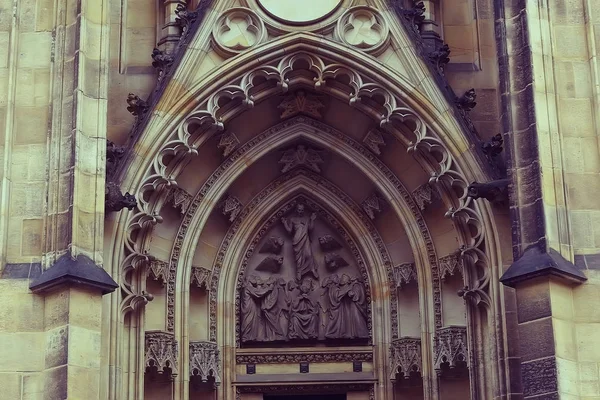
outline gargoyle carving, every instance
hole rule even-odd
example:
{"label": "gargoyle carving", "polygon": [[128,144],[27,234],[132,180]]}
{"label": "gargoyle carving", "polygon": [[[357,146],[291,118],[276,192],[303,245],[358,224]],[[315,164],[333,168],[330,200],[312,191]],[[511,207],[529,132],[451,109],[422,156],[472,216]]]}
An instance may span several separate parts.
{"label": "gargoyle carving", "polygon": [[497,134],[492,137],[489,141],[482,143],[481,147],[483,151],[488,157],[493,159],[501,153],[503,149],[503,139],[501,134]]}
{"label": "gargoyle carving", "polygon": [[423,23],[425,18],[424,14],[426,10],[424,3],[421,1],[413,1],[413,8],[409,9],[402,9],[401,12],[404,17],[411,23],[411,25],[415,27],[417,32],[420,31],[421,26]]}
{"label": "gargoyle carving", "polygon": [[149,107],[148,103],[140,98],[140,97],[130,92],[126,100],[128,105],[127,110],[134,116],[139,116],[144,114],[148,111]]}
{"label": "gargoyle carving", "polygon": [[107,140],[106,157],[106,176],[111,177],[116,170],[120,162],[125,154],[125,146],[119,146],[111,141]]}
{"label": "gargoyle carving", "polygon": [[511,180],[507,179],[501,179],[499,180],[493,181],[486,183],[480,183],[474,182],[469,186],[467,195],[475,200],[480,198],[484,198],[494,204],[499,205],[505,204],[508,197],[508,186]]}
{"label": "gargoyle carving", "polygon": [[434,64],[442,75],[444,72],[445,67],[450,61],[449,57],[450,53],[449,45],[445,44],[437,50],[430,52],[428,56],[429,58]]}
{"label": "gargoyle carving", "polygon": [[154,48],[151,56],[153,60],[152,65],[158,72],[158,80],[160,81],[163,77],[166,71],[172,64],[174,60],[173,56],[165,53],[165,52],[158,49],[159,48]]}
{"label": "gargoyle carving", "polygon": [[456,104],[459,109],[467,112],[471,111],[476,105],[476,96],[475,89],[472,88],[464,93],[462,96],[456,99]]}
{"label": "gargoyle carving", "polygon": [[124,195],[117,184],[113,182],[108,182],[105,187],[105,213],[121,211],[124,208],[131,210],[137,206],[137,201],[134,195],[132,195],[127,192]]}
{"label": "gargoyle carving", "polygon": [[207,1],[201,1],[199,5],[195,11],[189,11],[185,5],[180,3],[177,6],[175,10],[176,17],[175,22],[181,29],[182,36],[187,35],[189,31],[191,26],[196,20],[202,11],[203,9],[202,5],[209,2]]}

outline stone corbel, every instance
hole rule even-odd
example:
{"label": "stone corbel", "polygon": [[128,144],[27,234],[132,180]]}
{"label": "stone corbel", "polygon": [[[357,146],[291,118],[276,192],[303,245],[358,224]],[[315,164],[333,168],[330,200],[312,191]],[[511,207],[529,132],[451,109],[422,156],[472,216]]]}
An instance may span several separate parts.
{"label": "stone corbel", "polygon": [[361,207],[362,207],[364,211],[371,220],[375,220],[376,214],[382,213],[385,203],[385,201],[376,193],[372,193],[361,203]]}
{"label": "stone corbel", "polygon": [[164,285],[168,281],[169,269],[169,264],[166,262],[158,260],[154,260],[149,263],[148,274],[149,277],[156,281],[160,281]]}
{"label": "stone corbel", "polygon": [[462,267],[462,262],[460,256],[460,251],[450,254],[439,259],[439,275],[441,280],[445,280],[447,276],[454,276],[456,272],[463,274]]}
{"label": "stone corbel", "polygon": [[147,331],[145,334],[145,366],[146,370],[156,368],[159,374],[162,374],[169,370],[172,378],[178,374],[178,366],[177,362],[178,356],[178,346],[173,333],[158,331]]}
{"label": "stone corbel", "polygon": [[416,188],[412,193],[414,199],[422,212],[430,205],[434,202],[434,200],[438,198],[438,194],[430,184],[426,183]]}
{"label": "stone corbel", "polygon": [[224,216],[228,217],[229,222],[233,222],[237,217],[239,213],[242,209],[242,205],[238,198],[234,196],[227,195],[225,199],[219,204],[218,208],[220,208]]}
{"label": "stone corbel", "polygon": [[413,373],[421,373],[422,369],[421,342],[421,338],[403,337],[398,339],[393,340],[390,348],[391,362],[392,366],[390,379],[394,382],[400,376],[408,380]]}
{"label": "stone corbel", "polygon": [[221,381],[220,351],[218,346],[215,342],[201,341],[192,341],[189,345],[189,368],[191,376],[198,376],[203,382],[207,382],[211,377],[214,379],[215,387],[220,385]]}
{"label": "stone corbel", "polygon": [[468,367],[468,358],[467,331],[466,327],[458,326],[449,326],[438,329],[436,337],[436,350],[434,367],[440,374],[444,368],[452,369]]}

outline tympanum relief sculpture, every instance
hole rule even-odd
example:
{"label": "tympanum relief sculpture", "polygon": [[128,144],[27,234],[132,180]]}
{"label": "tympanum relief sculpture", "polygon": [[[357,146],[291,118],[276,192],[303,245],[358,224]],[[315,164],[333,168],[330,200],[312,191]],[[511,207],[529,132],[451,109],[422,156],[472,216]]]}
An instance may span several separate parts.
{"label": "tympanum relief sculpture", "polygon": [[298,203],[290,212],[281,218],[281,223],[274,226],[259,245],[259,252],[250,259],[240,293],[240,338],[243,343],[285,342],[293,344],[314,341],[341,340],[363,341],[369,338],[368,319],[369,306],[364,282],[351,252],[346,248],[336,232],[304,204]]}

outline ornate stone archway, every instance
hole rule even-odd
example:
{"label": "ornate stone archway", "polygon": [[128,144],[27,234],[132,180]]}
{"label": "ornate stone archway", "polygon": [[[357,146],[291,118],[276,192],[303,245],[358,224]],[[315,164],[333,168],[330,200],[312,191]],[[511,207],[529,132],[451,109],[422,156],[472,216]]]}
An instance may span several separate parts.
{"label": "ornate stone archway", "polygon": [[[435,396],[437,386],[434,369],[443,343],[438,342],[436,334],[444,325],[436,247],[415,198],[387,164],[373,150],[381,133],[398,144],[426,178],[421,184],[432,186],[446,208],[445,216],[453,222],[458,243],[465,287],[462,294],[467,303],[467,331],[472,394],[482,398],[496,393],[501,378],[500,365],[484,365],[478,360],[501,352],[501,308],[496,280],[499,255],[492,214],[488,207],[477,204],[467,196],[468,181],[485,180],[485,170],[476,153],[470,150],[460,120],[450,113],[442,113],[443,104],[430,101],[398,73],[366,59],[357,51],[306,33],[298,33],[256,47],[250,61],[247,54],[240,54],[185,92],[177,89],[175,77],[146,124],[126,167],[122,172],[122,185],[138,195],[138,208],[129,216],[123,215],[114,228],[113,269],[121,277],[122,299],[117,300],[122,314],[137,321],[115,327],[118,336],[131,335],[132,343],[120,349],[115,345],[115,353],[126,354],[129,346],[141,346],[144,307],[149,300],[144,288],[148,267],[158,258],[151,253],[157,229],[165,221],[164,210],[173,199],[195,158],[216,140],[225,157],[193,195],[189,194],[181,222],[172,221],[178,225],[165,266],[165,329],[180,345],[183,377],[177,377],[174,385],[176,398],[187,398],[189,369],[186,363],[190,358],[188,343],[189,287],[194,254],[208,219],[218,210],[231,186],[258,162],[286,144],[302,139],[320,146],[356,168],[390,207],[406,233],[412,252],[412,258],[417,270],[422,328],[422,349],[424,385],[427,396]],[[298,90],[308,91],[309,96],[321,96],[346,105],[370,120],[376,131],[365,138],[366,148],[349,135],[305,117],[289,120],[242,140],[228,128],[230,124],[248,117],[279,95],[298,96]],[[227,278],[223,287],[213,269],[210,286],[210,319],[226,311],[216,305],[233,301],[234,280]],[[128,372],[125,380],[130,382],[127,397],[140,392],[140,373]],[[391,395],[383,373],[378,379],[376,394],[383,399]],[[375,358],[381,367],[386,364],[388,348],[381,348]],[[131,366],[138,363],[139,355],[129,355],[122,358]],[[382,270],[379,274],[383,287],[391,274]],[[220,342],[211,325],[209,341]],[[311,115],[311,110],[296,105],[298,113]],[[384,345],[395,337],[390,326]],[[217,266],[220,258],[233,257],[229,251],[216,257]],[[232,382],[231,372],[224,371],[225,382]],[[389,322],[381,320],[379,324],[384,331]],[[285,48],[286,52],[273,52],[273,48]],[[223,360],[234,359],[227,353]]]}

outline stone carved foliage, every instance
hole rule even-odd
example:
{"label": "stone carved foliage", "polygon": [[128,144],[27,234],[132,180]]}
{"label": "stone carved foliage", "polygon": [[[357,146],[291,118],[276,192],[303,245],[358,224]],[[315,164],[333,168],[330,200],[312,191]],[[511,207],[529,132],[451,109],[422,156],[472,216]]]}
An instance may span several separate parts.
{"label": "stone carved foliage", "polygon": [[197,288],[201,288],[208,289],[211,274],[211,270],[203,267],[199,267],[195,266],[196,267],[192,267],[192,271],[191,282],[192,285],[196,285]]}
{"label": "stone carved foliage", "polygon": [[[384,87],[346,65],[343,60],[335,61],[299,51],[272,60],[259,67],[242,73],[213,92],[192,111],[164,143],[138,189],[138,208],[129,221],[125,243],[125,258],[122,263],[122,270],[135,269],[136,258],[143,257],[147,249],[146,238],[156,224],[162,221],[158,209],[164,189],[176,184],[175,180],[182,167],[198,154],[197,148],[207,137],[224,128],[225,123],[256,101],[303,86],[311,87],[346,101],[351,105],[373,117],[383,130],[398,137],[408,145],[408,151],[415,156],[416,160],[433,171],[430,182],[438,188],[448,208],[447,217],[452,219],[461,234],[463,260],[465,265],[465,281],[469,283],[469,299],[476,305],[490,305],[490,299],[488,293],[490,281],[485,245],[484,228],[477,205],[466,196],[467,181],[443,142],[427,126],[424,121],[405,106],[393,92],[393,88]],[[222,108],[222,98],[240,100],[238,108]],[[271,89],[258,91],[257,86],[266,80],[277,83]],[[128,289],[131,284],[126,278],[122,284],[127,296],[136,296]],[[396,129],[394,125],[409,123],[409,131]],[[430,256],[430,262],[434,265],[438,260]],[[340,85],[345,85],[346,92],[339,90]],[[336,81],[335,87],[328,85],[330,81]],[[168,330],[173,329],[172,323],[168,322]],[[300,67],[304,70],[302,74],[296,73]]]}
{"label": "stone carved foliage", "polygon": [[236,197],[229,195],[220,203],[220,207],[223,214],[228,218],[230,222],[233,222],[237,217],[242,208],[242,204]]}
{"label": "stone carved foliage", "polygon": [[284,100],[280,103],[278,107],[281,111],[281,119],[288,118],[300,114],[304,114],[314,118],[320,119],[322,116],[320,110],[325,107],[320,97],[306,92],[302,90],[298,90],[292,94],[286,96]]}
{"label": "stone carved foliage", "polygon": [[227,157],[237,148],[240,143],[236,135],[233,132],[227,131],[222,134],[219,140],[217,147],[223,151],[223,157]]}
{"label": "stone carved foliage", "polygon": [[448,276],[454,276],[457,271],[462,274],[461,267],[460,252],[456,252],[441,258],[440,258],[439,262],[440,274],[440,279],[444,280]]}
{"label": "stone carved foliage", "polygon": [[148,270],[148,277],[156,281],[160,281],[164,285],[168,280],[169,267],[168,263],[163,261],[158,260],[154,260],[150,262]]}
{"label": "stone carved foliage", "polygon": [[192,200],[193,196],[181,188],[176,187],[172,189],[168,200],[169,200],[174,207],[179,209],[181,214],[184,215],[189,207]]}
{"label": "stone carved foliage", "polygon": [[203,382],[207,382],[211,376],[214,380],[216,386],[221,383],[221,368],[220,353],[218,345],[214,342],[200,341],[191,341],[189,344],[189,360],[190,376],[199,376]]}
{"label": "stone carved foliage", "polygon": [[416,188],[413,192],[413,196],[419,207],[423,212],[427,207],[427,206],[432,204],[435,199],[437,198],[437,194],[430,184],[426,183]]}
{"label": "stone carved foliage", "polygon": [[178,374],[178,365],[177,361],[178,357],[178,346],[173,334],[171,333],[159,331],[147,331],[145,335],[145,365],[146,369],[153,368],[157,368],[158,373],[163,373],[168,370],[170,370],[171,375],[174,376]]}
{"label": "stone carved foliage", "polygon": [[380,147],[385,147],[386,144],[384,140],[383,136],[381,132],[377,130],[370,130],[367,134],[363,140],[363,142],[373,153],[377,155],[381,155],[381,151]]}
{"label": "stone carved foliage", "polygon": [[403,263],[394,267],[394,272],[395,282],[398,288],[401,288],[401,284],[407,284],[414,280],[417,281],[417,276],[416,267],[414,263]]}
{"label": "stone carved foliage", "polygon": [[382,212],[385,204],[385,202],[377,193],[373,193],[363,201],[361,205],[364,211],[369,217],[372,220],[374,220],[376,215]]}
{"label": "stone carved foliage", "polygon": [[174,60],[173,56],[162,51],[157,48],[154,48],[151,56],[153,60],[152,65],[158,72],[158,79],[159,81],[163,79],[166,70],[170,68]]}
{"label": "stone carved foliage", "polygon": [[323,151],[301,145],[285,151],[278,164],[283,164],[281,172],[285,173],[294,168],[301,166],[308,168],[315,172],[320,173],[320,165],[324,163]]}
{"label": "stone carved foliage", "polygon": [[380,49],[387,42],[388,32],[388,27],[380,13],[374,8],[363,6],[358,6],[350,9],[342,15],[337,25],[336,34],[343,43],[360,49],[366,52],[373,53]]}
{"label": "stone carved foliage", "polygon": [[225,11],[218,20],[213,31],[213,37],[217,45],[217,49],[226,56],[231,56],[253,47],[263,41],[266,34],[266,30],[262,21],[252,10],[245,8],[233,8]]}
{"label": "stone carved foliage", "polygon": [[271,364],[294,363],[298,363],[302,361],[313,363],[342,362],[351,362],[356,361],[369,362],[373,361],[373,352],[343,352],[337,351],[333,352],[321,353],[316,349],[310,353],[287,353],[276,354],[272,353],[266,354],[236,354],[236,363],[241,364],[246,364],[250,363],[259,364]]}
{"label": "stone carved foliage", "polygon": [[391,380],[395,381],[398,375],[407,380],[413,372],[421,373],[422,369],[421,342],[420,338],[403,337],[393,341],[390,349],[391,363],[392,367]]}
{"label": "stone carved foliage", "polygon": [[438,329],[436,337],[436,350],[434,366],[436,370],[441,370],[444,366],[450,368],[463,367],[468,365],[468,357],[467,334],[466,327],[453,326]]}

